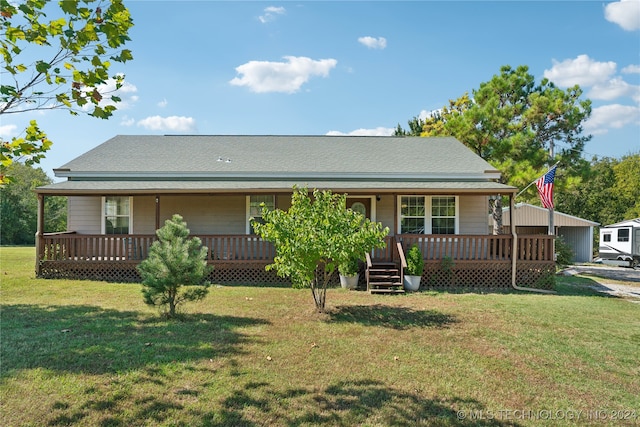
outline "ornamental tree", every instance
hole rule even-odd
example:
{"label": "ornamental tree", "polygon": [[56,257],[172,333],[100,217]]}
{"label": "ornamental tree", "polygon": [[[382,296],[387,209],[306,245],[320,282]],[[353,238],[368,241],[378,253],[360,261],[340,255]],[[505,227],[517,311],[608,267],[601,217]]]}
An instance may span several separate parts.
{"label": "ornamental tree", "polygon": [[207,295],[209,284],[205,279],[211,269],[207,265],[207,256],[208,248],[203,246],[201,240],[197,237],[189,238],[190,232],[181,215],[175,214],[171,219],[166,221],[164,226],[155,232],[158,238],[151,246],[148,257],[139,264],[137,268],[143,280],[143,290],[144,302],[149,305],[162,307],[167,317],[172,318],[176,317],[176,309],[179,304],[188,301],[197,301],[202,299]]}
{"label": "ornamental tree", "polygon": [[307,189],[294,187],[291,206],[287,211],[277,209],[270,210],[263,206],[262,217],[264,223],[252,222],[256,233],[264,239],[274,243],[276,250],[274,263],[267,266],[268,270],[275,270],[280,277],[290,277],[294,287],[310,287],[316,308],[320,313],[325,311],[326,292],[331,277],[339,266],[354,258],[364,259],[367,252],[385,246],[384,237],[390,232],[379,223],[372,222],[361,214],[346,208],[346,194],[334,194],[330,191],[314,190],[311,198]]}
{"label": "ornamental tree", "polygon": [[[66,109],[74,116],[81,113],[106,120],[113,114],[120,99],[115,93],[124,83],[124,75],[110,72],[112,62],[123,63],[132,59],[131,51],[123,48],[129,38],[128,33],[133,24],[131,16],[121,0],[62,0],[56,6],[45,0],[28,0],[16,1],[0,0],[0,54],[3,60],[3,67],[0,73],[0,115],[7,115],[39,110]],[[21,159],[28,165],[39,162],[52,143],[34,120],[21,136],[0,141],[0,184],[6,182],[6,168],[16,159]]]}

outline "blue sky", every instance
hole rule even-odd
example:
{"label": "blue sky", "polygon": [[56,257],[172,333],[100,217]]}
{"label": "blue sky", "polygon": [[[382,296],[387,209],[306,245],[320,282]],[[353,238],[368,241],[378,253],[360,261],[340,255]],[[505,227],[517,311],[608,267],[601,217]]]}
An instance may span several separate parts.
{"label": "blue sky", "polygon": [[[134,61],[113,65],[113,71],[125,73],[127,82],[120,92],[123,102],[114,116],[107,121],[55,111],[3,116],[0,131],[3,137],[17,136],[29,119],[36,118],[55,144],[41,165],[52,178],[54,169],[117,134],[354,134],[389,135],[399,122],[404,128],[408,119],[435,110],[492,78],[503,65],[527,65],[538,83],[545,76],[562,88],[578,83],[595,107],[584,129],[594,137],[585,147],[587,159],[593,155],[617,157],[640,151],[640,0],[608,2],[594,1],[420,1],[398,2],[336,1],[232,2],[210,1],[126,1],[135,23],[128,46],[133,52]],[[181,152],[176,146],[176,155],[198,155]]]}

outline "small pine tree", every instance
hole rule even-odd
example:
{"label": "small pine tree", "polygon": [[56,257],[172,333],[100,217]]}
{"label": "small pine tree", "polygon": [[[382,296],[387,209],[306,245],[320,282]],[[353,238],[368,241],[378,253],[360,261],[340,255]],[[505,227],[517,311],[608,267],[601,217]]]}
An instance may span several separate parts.
{"label": "small pine tree", "polygon": [[176,316],[176,307],[184,301],[199,301],[207,295],[209,284],[205,279],[210,270],[206,261],[208,249],[202,245],[201,240],[197,237],[189,238],[190,231],[186,223],[180,215],[175,214],[171,219],[166,221],[164,226],[156,232],[159,240],[153,243],[150,249],[148,258],[141,262],[137,268],[143,280],[143,287],[142,291],[145,304],[164,307],[166,317],[172,318]]}

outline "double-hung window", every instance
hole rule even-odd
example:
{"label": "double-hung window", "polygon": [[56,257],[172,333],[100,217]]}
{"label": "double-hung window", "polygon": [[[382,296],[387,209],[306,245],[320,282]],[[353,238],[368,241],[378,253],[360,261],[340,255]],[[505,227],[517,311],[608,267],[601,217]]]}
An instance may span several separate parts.
{"label": "double-hung window", "polygon": [[458,196],[399,196],[399,228],[401,234],[458,234],[459,205]]}
{"label": "double-hung window", "polygon": [[433,196],[431,199],[431,234],[457,234],[456,224],[457,214],[457,205],[455,196]]}
{"label": "double-hung window", "polygon": [[424,196],[402,196],[401,198],[400,211],[400,227],[401,233],[414,234],[426,234],[426,215],[425,202],[426,200]]}
{"label": "double-hung window", "polygon": [[131,198],[127,196],[108,196],[103,198],[103,221],[102,228],[104,234],[129,234],[132,232],[131,227],[132,223],[131,218]]}
{"label": "double-hung window", "polygon": [[275,195],[251,195],[247,197],[247,234],[255,234],[252,222],[264,223],[262,216],[262,210],[263,204],[267,209],[271,210],[275,209]]}

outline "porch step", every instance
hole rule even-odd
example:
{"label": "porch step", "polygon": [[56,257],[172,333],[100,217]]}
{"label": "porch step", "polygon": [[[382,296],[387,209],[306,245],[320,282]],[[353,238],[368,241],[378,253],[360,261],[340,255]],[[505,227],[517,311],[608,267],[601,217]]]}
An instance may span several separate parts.
{"label": "porch step", "polygon": [[376,293],[381,294],[401,294],[405,293],[404,289],[400,289],[394,288],[393,289],[389,288],[381,288],[379,289],[371,289],[368,291],[372,294]]}
{"label": "porch step", "polygon": [[378,262],[380,263],[375,263],[367,270],[367,286],[370,293],[383,293],[387,294],[392,293],[404,293],[403,285],[401,279],[400,273],[397,267],[394,263],[388,263]]}

